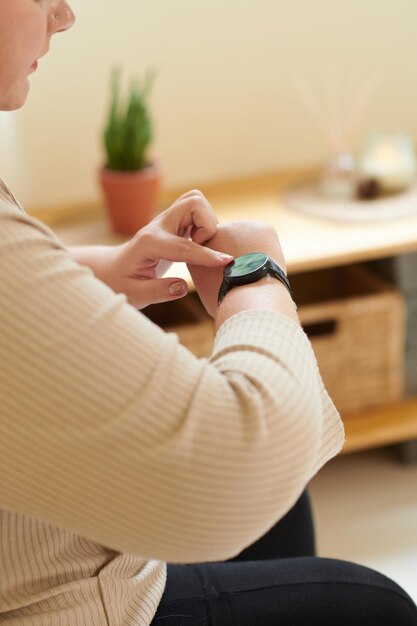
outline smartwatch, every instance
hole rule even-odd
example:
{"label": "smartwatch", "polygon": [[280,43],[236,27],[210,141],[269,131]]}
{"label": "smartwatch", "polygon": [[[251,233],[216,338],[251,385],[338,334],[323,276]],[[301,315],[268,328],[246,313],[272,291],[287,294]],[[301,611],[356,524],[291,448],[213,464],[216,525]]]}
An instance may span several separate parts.
{"label": "smartwatch", "polygon": [[249,253],[236,258],[224,268],[223,279],[218,296],[218,304],[220,304],[225,296],[233,287],[253,283],[268,275],[274,276],[286,286],[292,298],[294,297],[287,277],[283,270],[271,259],[265,253]]}

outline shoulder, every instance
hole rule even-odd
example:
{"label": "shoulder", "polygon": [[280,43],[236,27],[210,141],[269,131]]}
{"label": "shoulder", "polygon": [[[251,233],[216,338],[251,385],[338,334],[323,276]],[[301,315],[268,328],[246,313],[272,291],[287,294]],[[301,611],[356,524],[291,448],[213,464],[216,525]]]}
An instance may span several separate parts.
{"label": "shoulder", "polygon": [[50,228],[37,219],[27,213],[17,204],[0,192],[0,240],[11,236],[15,239],[26,239],[30,234],[30,238],[46,238],[53,242],[55,246],[64,247],[64,245]]}

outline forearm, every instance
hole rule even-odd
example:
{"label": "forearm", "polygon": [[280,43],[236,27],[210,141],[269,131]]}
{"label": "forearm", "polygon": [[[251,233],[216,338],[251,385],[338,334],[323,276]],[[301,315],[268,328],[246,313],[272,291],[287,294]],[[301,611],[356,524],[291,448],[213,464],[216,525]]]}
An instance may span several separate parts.
{"label": "forearm", "polygon": [[216,330],[229,318],[242,311],[253,309],[270,309],[287,316],[294,321],[299,324],[299,320],[295,304],[285,286],[275,278],[267,275],[266,277],[257,282],[233,288],[225,297],[218,309],[215,318]]}

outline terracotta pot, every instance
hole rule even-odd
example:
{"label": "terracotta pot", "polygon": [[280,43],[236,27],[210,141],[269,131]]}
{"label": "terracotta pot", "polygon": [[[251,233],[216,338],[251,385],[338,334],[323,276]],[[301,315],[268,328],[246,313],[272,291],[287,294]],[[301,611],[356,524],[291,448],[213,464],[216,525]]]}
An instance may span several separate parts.
{"label": "terracotta pot", "polygon": [[160,198],[162,171],[159,163],[154,163],[142,169],[128,172],[113,171],[103,167],[99,173],[100,182],[104,195],[106,208],[113,229],[117,234],[132,235],[138,230],[147,224],[160,211]]}

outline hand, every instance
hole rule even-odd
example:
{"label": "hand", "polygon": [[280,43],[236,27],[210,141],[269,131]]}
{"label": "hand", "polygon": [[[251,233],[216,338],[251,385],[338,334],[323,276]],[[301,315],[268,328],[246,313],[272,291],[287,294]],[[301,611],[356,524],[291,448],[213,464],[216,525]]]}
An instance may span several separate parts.
{"label": "hand", "polygon": [[[234,222],[219,226],[215,235],[206,243],[207,247],[229,254],[235,257],[252,252],[263,252],[276,262],[285,273],[286,271],[286,264],[277,233],[271,225],[261,222],[241,221],[243,222]],[[223,267],[206,268],[199,265],[189,263],[188,268],[199,295],[208,313],[214,317],[218,309],[217,300],[219,290],[223,277]]]}
{"label": "hand", "polygon": [[178,299],[187,294],[188,290],[187,283],[180,278],[161,278],[173,262],[187,262],[200,267],[213,268],[222,268],[233,258],[203,245],[217,233],[218,223],[217,218],[210,204],[200,191],[193,190],[183,195],[169,208],[154,218],[150,223],[140,230],[127,242],[119,246],[84,249],[73,250],[73,255],[76,260],[90,266],[98,277],[111,287],[116,293],[124,293],[132,305],[140,309],[152,304]]}

